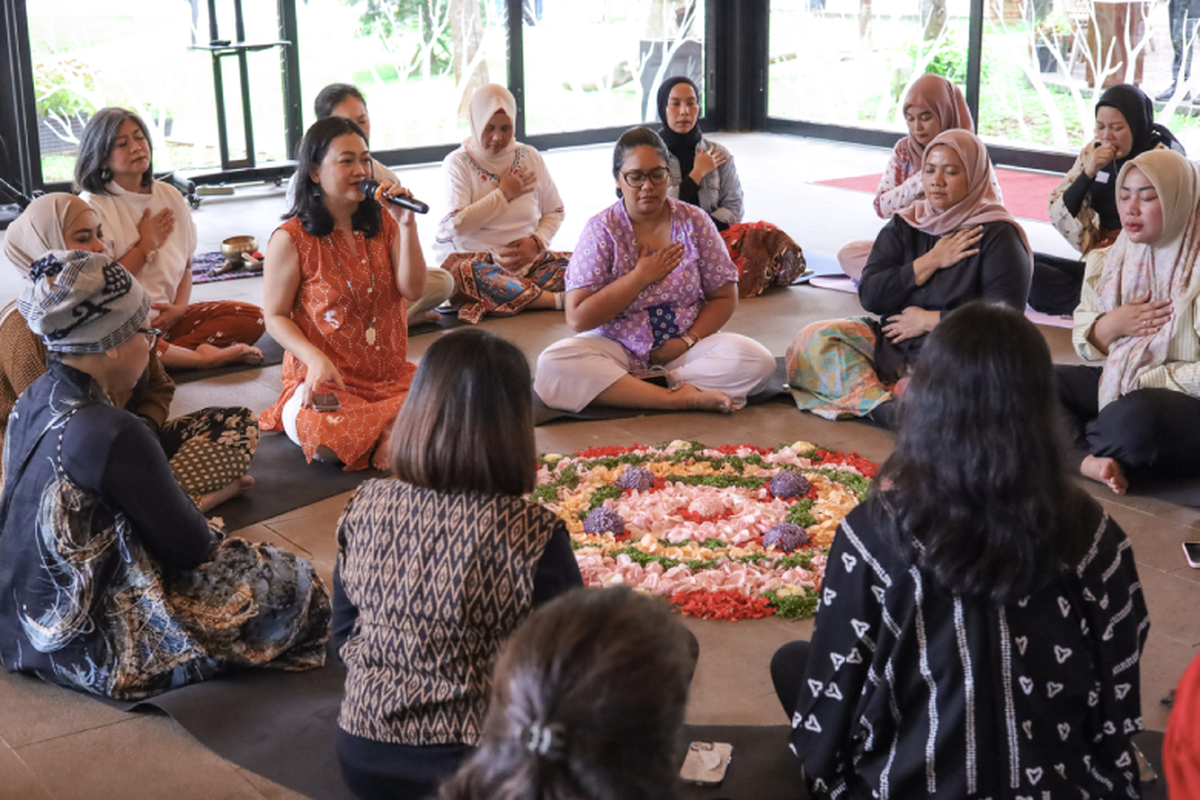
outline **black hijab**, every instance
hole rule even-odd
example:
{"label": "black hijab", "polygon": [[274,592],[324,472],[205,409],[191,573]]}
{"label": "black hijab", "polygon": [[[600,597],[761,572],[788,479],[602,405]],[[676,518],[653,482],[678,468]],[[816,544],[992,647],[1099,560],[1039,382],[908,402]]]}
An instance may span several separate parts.
{"label": "black hijab", "polygon": [[671,129],[667,120],[666,108],[672,88],[680,84],[690,85],[699,100],[699,90],[695,83],[686,77],[676,76],[663,81],[658,90],[657,97],[657,107],[662,127],[658,133],[671,153],[679,161],[682,180],[679,199],[692,204],[698,204],[698,187],[686,177],[693,170],[696,149],[702,137],[698,122],[687,133],[678,133]]}
{"label": "black hijab", "polygon": [[1107,230],[1120,230],[1115,193],[1116,178],[1124,164],[1142,153],[1153,149],[1160,144],[1182,152],[1182,146],[1165,126],[1155,122],[1153,104],[1150,98],[1137,87],[1127,84],[1117,84],[1104,91],[1096,105],[1096,111],[1105,106],[1113,108],[1123,116],[1130,130],[1133,142],[1130,152],[1123,158],[1114,160],[1098,171],[1089,193],[1092,208],[1097,213],[1101,226]]}

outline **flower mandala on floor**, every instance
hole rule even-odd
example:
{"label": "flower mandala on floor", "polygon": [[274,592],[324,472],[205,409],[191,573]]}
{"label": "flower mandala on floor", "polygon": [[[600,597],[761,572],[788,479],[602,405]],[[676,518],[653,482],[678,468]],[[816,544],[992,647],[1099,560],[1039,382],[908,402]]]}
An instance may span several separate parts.
{"label": "flower mandala on floor", "polygon": [[831,452],[802,441],[776,449],[742,445],[711,448],[697,442],[675,441],[665,446],[597,447],[569,456],[549,454],[540,457],[537,487],[530,498],[558,514],[567,524],[581,572],[588,586],[624,585],[669,599],[685,615],[732,620],[770,616],[805,617],[815,614],[827,553],[840,521],[863,497],[878,466],[856,454]]}

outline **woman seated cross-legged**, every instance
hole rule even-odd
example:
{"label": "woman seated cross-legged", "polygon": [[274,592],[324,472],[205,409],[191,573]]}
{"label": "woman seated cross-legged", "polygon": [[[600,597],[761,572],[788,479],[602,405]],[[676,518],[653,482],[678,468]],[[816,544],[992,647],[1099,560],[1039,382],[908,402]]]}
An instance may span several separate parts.
{"label": "woman seated cross-legged", "polygon": [[146,123],[134,112],[109,106],[90,118],[81,137],[75,169],[75,187],[98,214],[113,255],[136,277],[152,298],[151,322],[164,333],[155,348],[167,369],[205,368],[234,362],[262,363],[262,352],[253,346],[264,332],[263,309],[251,304],[229,301],[192,302],[192,257],[197,245],[197,230],[184,197],[172,186],[153,179],[151,138]]}
{"label": "woman seated cross-legged", "polygon": [[888,426],[896,387],[915,363],[928,333],[936,327],[942,314],[975,299],[1000,302],[1023,312],[1030,286],[1031,254],[1022,228],[994,196],[992,167],[984,144],[968,130],[950,130],[939,135],[925,148],[922,175],[925,197],[892,218],[877,237],[859,284],[859,299],[866,310],[881,317],[816,322],[802,329],[789,348],[787,358],[789,381],[798,407],[830,419],[870,416]]}
{"label": "woman seated cross-legged", "polygon": [[[417,367],[406,359],[408,342],[406,302],[421,297],[427,272],[412,212],[389,203],[384,207],[359,191],[359,183],[371,174],[371,159],[365,135],[355,122],[336,116],[316,121],[306,133],[300,147],[297,170],[302,185],[288,219],[273,233],[268,247],[263,288],[267,329],[286,350],[283,367],[283,391],[275,404],[258,417],[263,431],[282,430],[302,448],[307,460],[341,461],[347,470],[362,470],[370,463],[381,469],[387,467],[387,439]],[[391,197],[406,190],[386,182],[380,190]]]}
{"label": "woman seated cross-legged", "polygon": [[[583,334],[555,343],[539,355],[535,391],[549,407],[578,411],[593,402],[602,405],[647,408],[705,409],[727,413],[744,406],[748,395],[766,386],[776,364],[768,349],[748,337],[720,331],[738,304],[737,272],[711,219],[703,210],[667,197],[668,154],[659,136],[647,128],[633,128],[621,136],[614,149],[613,174],[621,200],[588,221],[567,269],[567,324]],[[651,374],[666,376],[667,388],[640,379]]]}
{"label": "woman seated cross-legged", "polygon": [[[240,406],[210,407],[167,420],[176,385],[166,373],[155,349],[151,351],[146,370],[130,390],[112,393],[112,402],[134,414],[159,441],[181,486],[204,512],[254,485],[253,479],[246,474],[258,443],[259,429],[252,410]],[[105,253],[99,215],[79,197],[65,193],[50,193],[35,199],[6,231],[3,252],[27,281],[36,265],[42,271],[59,258],[54,252],[76,251]],[[0,310],[0,440],[2,444],[10,413],[21,393],[47,370],[47,346],[30,329],[13,302]]]}
{"label": "woman seated cross-legged", "polygon": [[104,254],[56,251],[34,264],[31,281],[19,300],[20,311],[51,352],[46,372],[24,391],[11,414],[5,444],[5,487],[0,499],[0,661],[8,670],[30,673],[57,684],[121,700],[135,700],[209,678],[236,666],[261,666],[297,670],[322,666],[330,622],[329,593],[310,563],[276,546],[251,544],[214,530],[176,481],[159,441],[137,416],[112,404],[108,396],[129,391],[144,373],[158,332],[147,326],[151,299],[128,271]]}
{"label": "woman seated cross-legged", "polygon": [[1139,663],[1150,625],[1133,551],[1123,531],[1070,476],[1049,350],[1039,330],[1015,310],[974,302],[951,313],[932,333],[901,404],[896,448],[882,468],[865,502],[846,515],[832,544],[812,641],[785,644],[770,665],[776,690],[793,727],[791,741],[815,798],[1138,798],[1141,784],[1130,735],[1142,729]]}
{"label": "woman seated cross-legged", "polygon": [[563,274],[571,254],[549,250],[550,242],[564,219],[563,203],[540,152],[515,140],[516,101],[506,87],[490,83],[475,90],[470,103],[471,135],[443,161],[442,171],[447,183],[448,214],[440,221],[434,250],[444,269],[454,276],[457,291],[450,301],[462,322],[477,323],[486,315],[512,315],[524,309],[562,309]]}
{"label": "woman seated cross-legged", "polygon": [[1104,361],[1103,366],[1057,366],[1062,401],[1074,425],[1081,473],[1123,494],[1131,483],[1200,475],[1200,271],[1196,267],[1200,242],[1200,168],[1172,150],[1158,149],[1145,152],[1123,166],[1115,182],[1121,230],[1097,278],[1086,280],[1075,320],[1073,340],[1079,356],[1089,361]]}
{"label": "woman seated cross-legged", "polygon": [[451,332],[432,344],[421,361],[409,396],[396,421],[391,450],[395,480],[372,480],[362,485],[346,508],[338,525],[339,554],[334,581],[334,645],[348,671],[337,736],[338,755],[345,781],[359,798],[424,798],[472,752],[483,732],[495,658],[503,642],[537,605],[583,583],[564,523],[553,513],[523,499],[535,487],[537,470],[530,373],[525,357],[515,346],[482,329]]}

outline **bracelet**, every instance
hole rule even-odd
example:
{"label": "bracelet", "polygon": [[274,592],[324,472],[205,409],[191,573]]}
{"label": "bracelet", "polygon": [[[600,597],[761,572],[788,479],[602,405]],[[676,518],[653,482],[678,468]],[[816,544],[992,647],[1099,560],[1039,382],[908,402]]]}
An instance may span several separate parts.
{"label": "bracelet", "polygon": [[700,340],[695,337],[689,332],[684,334],[680,337],[685,343],[689,350]]}

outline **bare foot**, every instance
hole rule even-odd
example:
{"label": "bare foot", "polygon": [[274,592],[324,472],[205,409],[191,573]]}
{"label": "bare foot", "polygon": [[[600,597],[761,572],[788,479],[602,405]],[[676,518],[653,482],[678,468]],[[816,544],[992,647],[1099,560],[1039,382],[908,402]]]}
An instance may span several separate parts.
{"label": "bare foot", "polygon": [[409,318],[408,323],[409,328],[416,326],[427,324],[440,324],[442,316],[438,311],[429,310],[418,314]]}
{"label": "bare foot", "polygon": [[717,391],[702,391],[689,384],[682,384],[672,392],[678,400],[681,407],[694,410],[701,410],[714,411],[724,414],[730,414],[734,410],[732,400],[724,393]]}
{"label": "bare foot", "polygon": [[203,495],[199,498],[198,505],[202,512],[207,512],[224,502],[254,487],[255,479],[247,474],[220,489]]}
{"label": "bare foot", "polygon": [[205,343],[198,346],[195,352],[206,366],[214,367],[236,362],[252,364],[260,364],[263,360],[262,351],[250,345],[238,343],[222,348]]}
{"label": "bare foot", "polygon": [[1123,474],[1119,465],[1114,459],[1107,457],[1099,457],[1089,454],[1082,461],[1080,467],[1081,474],[1091,479],[1104,484],[1114,492],[1119,495],[1126,493],[1128,486],[1127,480]]}
{"label": "bare foot", "polygon": [[380,436],[371,458],[371,464],[374,469],[385,471],[390,471],[392,467],[390,458],[391,454],[390,442],[392,433],[392,423],[389,423]]}

